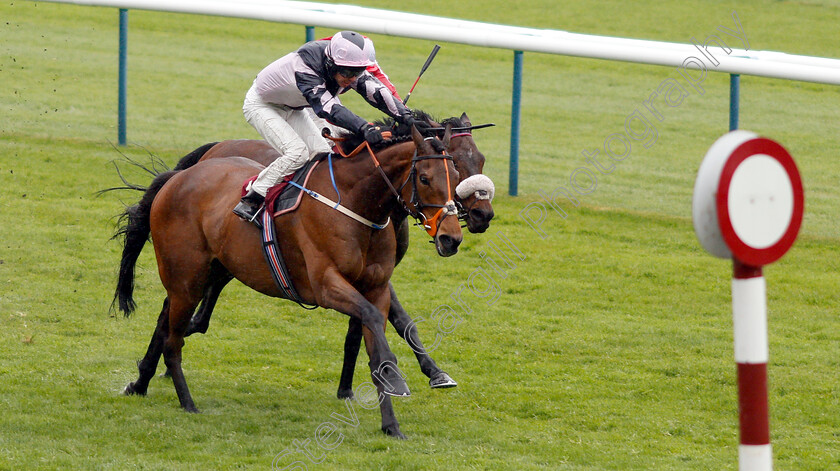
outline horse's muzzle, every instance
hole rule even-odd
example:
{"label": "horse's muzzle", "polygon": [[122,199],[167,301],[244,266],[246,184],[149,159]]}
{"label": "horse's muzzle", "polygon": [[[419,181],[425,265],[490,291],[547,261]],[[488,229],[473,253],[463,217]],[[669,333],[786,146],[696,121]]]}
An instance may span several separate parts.
{"label": "horse's muzzle", "polygon": [[467,214],[466,221],[468,230],[472,233],[483,233],[489,228],[490,222],[494,216],[494,211],[491,209],[488,211],[478,208],[471,208]]}
{"label": "horse's muzzle", "polygon": [[462,239],[461,235],[457,237],[446,234],[439,234],[435,239],[435,246],[440,256],[447,257],[456,254]]}

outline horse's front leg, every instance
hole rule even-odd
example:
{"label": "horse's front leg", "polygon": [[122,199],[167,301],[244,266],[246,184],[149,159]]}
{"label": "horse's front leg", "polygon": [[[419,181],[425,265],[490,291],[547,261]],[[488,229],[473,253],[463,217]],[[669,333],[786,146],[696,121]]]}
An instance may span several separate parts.
{"label": "horse's front leg", "polygon": [[382,429],[386,434],[403,438],[390,401],[386,396],[407,396],[411,394],[403,376],[397,367],[397,360],[389,346],[384,332],[386,315],[390,302],[390,293],[386,284],[371,290],[364,296],[336,272],[330,270],[324,273],[321,289],[316,291],[323,294],[317,302],[323,307],[334,309],[360,320],[363,327],[363,333],[370,362],[371,376],[381,397],[380,406],[382,417]]}
{"label": "horse's front leg", "polygon": [[[393,286],[390,282],[389,289],[391,298],[388,319],[402,338],[406,340],[416,356],[422,372],[430,379],[429,383],[431,388],[450,388],[458,385],[446,372],[441,369],[426,351],[420,338],[415,324],[400,303]],[[338,398],[353,398],[352,386],[354,371],[362,338],[362,324],[357,318],[351,318],[348,324],[348,331],[345,339],[344,352],[344,360],[337,394]]]}
{"label": "horse's front leg", "polygon": [[[362,339],[362,325],[359,319],[351,317],[348,324],[348,329],[345,339],[343,365],[337,395],[340,399],[353,397],[352,387],[355,368]],[[395,229],[396,248],[395,265],[399,263],[407,251],[409,244],[409,226],[406,216],[398,211],[392,214],[392,224]],[[392,293],[391,300],[391,305],[388,318],[393,323],[393,303],[397,299]],[[402,337],[402,331],[398,328],[398,331]]]}
{"label": "horse's front leg", "polygon": [[335,285],[324,290],[325,294],[319,305],[342,312],[360,320],[362,325],[372,373],[376,383],[385,386],[384,392],[389,395],[396,396],[409,396],[410,392],[402,375],[397,368],[397,360],[389,345],[384,331],[386,314],[390,301],[389,291],[386,285],[375,291],[379,292],[367,295],[376,301],[376,305],[360,293],[342,278],[340,282]]}
{"label": "horse's front leg", "polygon": [[419,337],[416,325],[402,306],[398,299],[393,286],[390,282],[389,287],[391,301],[388,319],[402,338],[405,339],[414,352],[420,366],[422,372],[430,379],[429,383],[431,388],[450,388],[458,385],[448,374],[438,367],[436,363],[426,351]]}

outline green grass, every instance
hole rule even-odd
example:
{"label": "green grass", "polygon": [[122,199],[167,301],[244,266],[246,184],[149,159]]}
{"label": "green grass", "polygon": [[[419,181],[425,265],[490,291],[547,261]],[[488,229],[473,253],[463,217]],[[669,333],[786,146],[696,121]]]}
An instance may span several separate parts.
{"label": "green grass", "polygon": [[[335,398],[346,318],[334,312],[308,312],[232,283],[222,296],[208,334],[187,339],[184,368],[201,415],[182,413],[170,381],[155,378],[146,398],[121,396],[119,391],[136,376],[135,362],[145,351],[163,296],[151,246],[141,255],[137,275],[138,312],[130,319],[108,315],[121,247],[110,239],[117,214],[140,194],[94,193],[120,183],[110,162],[124,155],[143,160],[151,152],[169,163],[209,140],[258,137],[240,115],[243,96],[259,68],[300,44],[304,27],[223,18],[130,11],[128,147],[116,149],[117,10],[17,1],[0,3],[0,304],[0,469],[269,469],[276,454],[314,436],[321,423],[334,422],[343,442],[308,469],[720,470],[737,468],[737,399],[730,306],[730,264],[705,254],[694,236],[689,212],[694,178],[705,151],[728,127],[728,78],[710,73],[704,96],[692,93],[657,124],[658,141],[648,149],[639,146],[575,206],[563,203],[567,218],[550,211],[539,236],[519,215],[527,205],[568,182],[572,171],[587,164],[581,150],[599,148],[666,78],[680,79],[675,69],[525,53],[519,197],[506,196],[512,52],[446,44],[412,95],[412,105],[443,117],[468,112],[474,121],[498,124],[475,135],[488,160],[485,172],[497,183],[496,218],[485,235],[468,235],[458,256],[441,260],[420,230],[393,280],[408,311],[429,320],[418,325],[427,345],[441,333],[430,317],[435,308],[448,303],[464,320],[442,337],[432,356],[460,383],[454,390],[430,391],[407,345],[388,332],[414,396],[394,402],[407,441],[392,440],[379,433],[379,413],[353,404],[360,425],[338,423],[333,414],[347,415],[347,405]],[[784,143],[799,164],[806,191],[806,215],[801,236],[789,254],[766,270],[769,312],[771,436],[777,470],[839,470],[840,428],[840,321],[837,163],[840,88],[743,76],[741,126]],[[684,42],[712,34],[736,9],[753,49],[835,57],[840,5],[830,1],[672,2],[526,2],[512,10],[506,1],[469,2],[453,10],[451,2],[432,0],[404,5],[407,11],[588,33]],[[409,88],[434,43],[375,35],[378,58],[401,93]],[[525,256],[502,276],[481,259],[506,236]],[[379,114],[347,94],[345,102],[367,118]],[[458,287],[470,282],[494,295],[481,298]],[[145,184],[150,176],[128,167],[127,178]],[[367,376],[367,360],[358,361],[356,386]],[[366,6],[404,8],[392,3],[366,1]],[[493,275],[492,287],[477,273]]]}

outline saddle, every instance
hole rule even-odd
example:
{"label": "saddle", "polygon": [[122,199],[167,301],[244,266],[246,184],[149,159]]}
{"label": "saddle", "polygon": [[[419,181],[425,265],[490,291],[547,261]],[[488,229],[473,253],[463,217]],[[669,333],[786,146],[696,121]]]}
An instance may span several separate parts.
{"label": "saddle", "polygon": [[[327,154],[319,154],[307,163],[293,174],[285,177],[282,181],[270,188],[266,194],[265,201],[265,210],[274,216],[293,211],[299,206],[303,193],[300,187],[305,187],[310,175],[320,162],[326,158]],[[242,188],[242,197],[247,193],[246,187],[258,177],[255,175],[244,182]],[[289,182],[295,183],[290,186]]]}

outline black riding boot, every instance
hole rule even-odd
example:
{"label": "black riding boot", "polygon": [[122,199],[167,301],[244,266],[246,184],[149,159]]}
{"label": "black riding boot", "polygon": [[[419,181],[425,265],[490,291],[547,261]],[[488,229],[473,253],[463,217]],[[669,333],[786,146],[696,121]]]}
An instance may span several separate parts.
{"label": "black riding boot", "polygon": [[236,215],[247,221],[258,223],[256,219],[258,216],[265,200],[264,196],[251,189],[246,195],[242,197],[240,203],[232,210]]}

